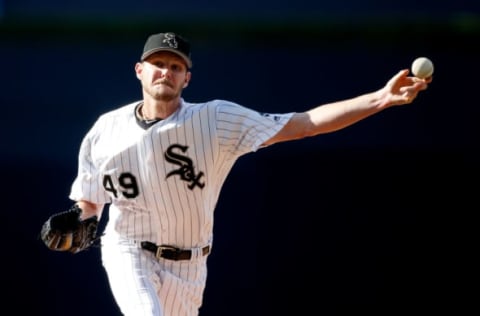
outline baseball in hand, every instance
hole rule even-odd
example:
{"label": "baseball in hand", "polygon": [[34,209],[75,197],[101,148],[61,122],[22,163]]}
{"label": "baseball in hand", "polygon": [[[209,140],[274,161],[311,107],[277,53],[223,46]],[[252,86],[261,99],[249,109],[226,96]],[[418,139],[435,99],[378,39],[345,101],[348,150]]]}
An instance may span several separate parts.
{"label": "baseball in hand", "polygon": [[425,57],[417,57],[413,62],[411,68],[412,73],[417,77],[423,79],[427,78],[431,76],[432,76],[434,69],[433,64],[431,60]]}

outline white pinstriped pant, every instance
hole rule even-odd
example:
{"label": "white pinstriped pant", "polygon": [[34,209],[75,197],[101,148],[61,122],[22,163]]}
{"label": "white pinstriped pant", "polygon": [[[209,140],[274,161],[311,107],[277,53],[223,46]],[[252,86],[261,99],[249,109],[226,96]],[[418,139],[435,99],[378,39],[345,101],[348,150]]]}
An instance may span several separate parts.
{"label": "white pinstriped pant", "polygon": [[176,261],[155,258],[154,254],[142,249],[136,244],[130,241],[118,239],[114,234],[107,234],[102,237],[102,244],[101,253],[103,265],[106,271],[112,293],[123,315],[128,316],[197,316],[202,302],[206,281],[207,271],[206,260],[207,256],[196,255],[193,260]]}

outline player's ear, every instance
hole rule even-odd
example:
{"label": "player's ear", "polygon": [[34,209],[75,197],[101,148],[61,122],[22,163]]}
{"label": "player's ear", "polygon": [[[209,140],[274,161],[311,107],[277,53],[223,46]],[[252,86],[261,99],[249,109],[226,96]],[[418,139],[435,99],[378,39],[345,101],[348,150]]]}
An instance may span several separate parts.
{"label": "player's ear", "polygon": [[143,69],[143,64],[141,62],[137,62],[135,65],[135,69],[136,77],[139,79],[141,79],[141,76],[140,75]]}
{"label": "player's ear", "polygon": [[184,82],[183,87],[184,88],[186,88],[188,85],[191,79],[191,72],[189,71],[187,71]]}

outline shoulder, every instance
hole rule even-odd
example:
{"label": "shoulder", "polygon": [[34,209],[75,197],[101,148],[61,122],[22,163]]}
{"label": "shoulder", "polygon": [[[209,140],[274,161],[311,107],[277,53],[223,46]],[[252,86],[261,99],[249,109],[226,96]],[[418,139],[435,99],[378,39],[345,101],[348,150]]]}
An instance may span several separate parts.
{"label": "shoulder", "polygon": [[184,111],[183,111],[185,115],[189,116],[190,114],[202,112],[205,113],[209,113],[217,115],[224,112],[235,112],[234,108],[238,110],[245,108],[234,102],[229,101],[220,99],[216,99],[203,102],[190,102],[182,101]]}
{"label": "shoulder", "polygon": [[134,113],[135,107],[142,101],[137,101],[121,106],[109,111],[104,113],[99,116],[99,120],[103,119],[116,118],[114,117],[134,115]]}
{"label": "shoulder", "polygon": [[122,121],[123,122],[127,121],[135,117],[135,107],[142,101],[137,101],[121,106],[109,111],[105,112],[99,116],[92,127],[92,130],[101,130],[110,127],[108,126],[118,125],[118,122]]}
{"label": "shoulder", "polygon": [[98,117],[94,125],[95,126],[104,126],[114,124],[120,120],[128,120],[135,117],[135,107],[142,101],[137,101],[121,106],[109,111],[102,114]]}
{"label": "shoulder", "polygon": [[189,102],[182,100],[182,103],[186,109],[200,109],[206,107],[231,107],[229,106],[235,107],[240,106],[240,105],[234,102],[226,100],[220,99],[213,99],[215,100],[211,100],[203,102]]}

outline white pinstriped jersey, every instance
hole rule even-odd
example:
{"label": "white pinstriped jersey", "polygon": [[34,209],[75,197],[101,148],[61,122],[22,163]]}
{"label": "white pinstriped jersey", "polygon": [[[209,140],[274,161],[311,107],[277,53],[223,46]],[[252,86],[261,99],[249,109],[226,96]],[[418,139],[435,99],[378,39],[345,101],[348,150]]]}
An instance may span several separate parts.
{"label": "white pinstriped jersey", "polygon": [[228,101],[216,100],[204,103],[188,103],[182,99],[180,108],[166,119],[157,122],[148,128],[142,127],[135,115],[135,109],[141,102],[134,102],[102,115],[95,123],[83,140],[80,148],[78,174],[72,186],[70,196],[71,200],[86,200],[99,204],[110,204],[109,219],[105,233],[111,232],[136,241],[146,240],[159,244],[167,244],[182,248],[200,247],[212,242],[213,214],[223,183],[236,160],[242,155],[259,149],[262,144],[277,133],[293,114],[263,114]]}

